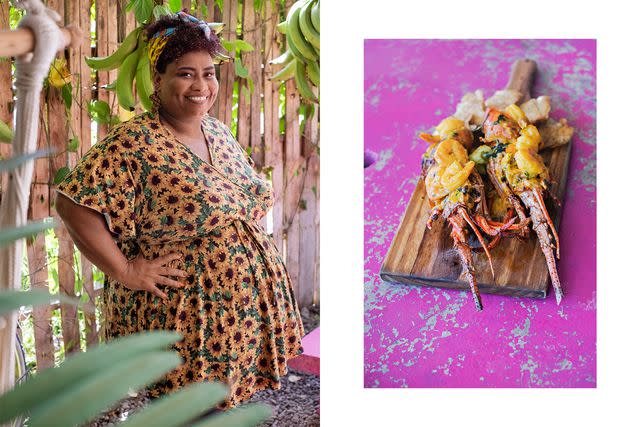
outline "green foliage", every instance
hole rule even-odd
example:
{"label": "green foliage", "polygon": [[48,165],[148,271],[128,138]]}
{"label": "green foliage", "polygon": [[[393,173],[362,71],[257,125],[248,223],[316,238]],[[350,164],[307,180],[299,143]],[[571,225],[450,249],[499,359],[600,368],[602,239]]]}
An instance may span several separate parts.
{"label": "green foliage", "polygon": [[156,5],[153,9],[153,15],[155,20],[159,20],[162,16],[167,15],[174,13],[169,5]]}
{"label": "green foliage", "polygon": [[88,105],[88,110],[93,120],[100,124],[113,125],[119,123],[119,119],[116,115],[112,115],[110,107],[108,103],[104,101],[100,100],[92,100]]}
{"label": "green foliage", "polygon": [[[53,302],[54,300],[53,296],[46,290],[34,290],[29,292],[19,291],[8,291],[0,293],[0,316],[3,316],[24,306],[37,304],[36,305]],[[61,301],[71,304],[75,304],[77,301],[65,296],[61,296]]]}
{"label": "green foliage", "polygon": [[[30,427],[47,426],[67,426],[85,423],[94,418],[99,412],[110,408],[127,395],[130,388],[137,389],[150,384],[181,363],[181,359],[176,352],[166,348],[182,338],[180,334],[163,331],[155,331],[118,338],[107,344],[71,356],[57,368],[48,369],[21,383],[0,397],[0,424],[21,416],[29,415]],[[158,400],[139,412],[123,425],[131,427],[147,425],[162,426],[177,426],[182,425],[223,400],[227,393],[226,386],[214,383],[196,383]],[[252,426],[266,419],[271,412],[268,406],[259,404],[247,406],[205,419],[197,425],[223,425]],[[32,292],[0,293],[0,307],[6,312],[26,304],[49,302],[50,296],[46,291]]]}
{"label": "green foliage", "polygon": [[77,150],[79,146],[79,140],[77,136],[73,136],[75,137],[71,138],[68,144],[67,149],[69,151],[77,151]]}
{"label": "green foliage", "polygon": [[239,77],[243,78],[247,78],[248,76],[248,68],[244,67],[242,63],[241,58],[237,57],[234,62],[234,66],[235,74]]}
{"label": "green foliage", "polygon": [[200,12],[202,17],[207,17],[209,14],[209,10],[207,5],[203,2],[200,6]]}
{"label": "green foliage", "polygon": [[121,427],[144,427],[154,425],[158,419],[162,419],[168,424],[182,425],[190,419],[189,414],[195,412],[202,412],[208,408],[212,402],[224,399],[227,391],[223,385],[216,383],[197,383],[187,389],[181,393],[177,393],[163,397],[155,404],[147,410],[137,413],[121,425]]}
{"label": "green foliage", "polygon": [[147,23],[150,19],[153,13],[154,4],[153,0],[131,0],[126,7],[126,12],[133,10],[136,21],[140,24]]}
{"label": "green foliage", "polygon": [[254,51],[254,47],[252,45],[241,39],[237,39],[232,42],[235,44],[235,47],[239,53],[244,52],[249,52]]}
{"label": "green foliage", "polygon": [[72,83],[68,83],[63,86],[61,91],[61,95],[63,99],[67,110],[71,108],[72,102]]}
{"label": "green foliage", "polygon": [[250,44],[242,39],[230,40],[225,40],[221,39],[221,43],[225,50],[227,50],[234,60],[234,71],[236,76],[247,80],[249,91],[245,90],[245,99],[248,104],[251,95],[249,94],[253,92],[253,81],[249,77],[249,70],[243,65],[241,57],[241,52],[252,52],[255,48]]}
{"label": "green foliage", "polygon": [[171,12],[175,13],[182,9],[182,1],[180,0],[168,0],[168,5],[171,11]]}
{"label": "green foliage", "polygon": [[54,177],[54,182],[52,182],[56,185],[58,184],[69,174],[70,170],[67,166],[63,166],[57,170]]}
{"label": "green foliage", "polygon": [[233,82],[232,103],[232,117],[231,128],[233,135],[237,136],[237,131],[238,125],[237,127],[238,117],[238,105],[240,86],[237,80]]}

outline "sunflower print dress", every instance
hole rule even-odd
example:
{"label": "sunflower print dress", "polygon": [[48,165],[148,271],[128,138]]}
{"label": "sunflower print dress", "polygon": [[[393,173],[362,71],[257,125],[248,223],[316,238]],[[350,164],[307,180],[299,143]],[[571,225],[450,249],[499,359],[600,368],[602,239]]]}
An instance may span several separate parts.
{"label": "sunflower print dress", "polygon": [[252,161],[223,123],[208,115],[202,119],[202,128],[213,164],[209,164],[184,145],[161,123],[157,113],[146,112],[118,125],[101,141],[90,149],[78,164],[55,189],[78,203],[102,213],[118,246],[129,260],[140,254],[150,260],[176,251],[184,256],[164,265],[187,271],[188,276],[177,280],[187,285],[181,289],[158,285],[170,299],[165,302],[148,291],[132,291],[107,276],[103,291],[103,314],[107,339],[148,330],[170,330],[180,332],[185,338],[174,346],[184,363],[148,388],[151,397],[158,397],[196,381],[222,381],[229,386],[230,394],[219,408],[234,406],[262,388],[280,389],[280,376],[287,374],[287,360],[302,353],[301,338],[304,333],[298,308],[284,263],[272,239],[258,222],[273,204],[272,187],[255,172]]}

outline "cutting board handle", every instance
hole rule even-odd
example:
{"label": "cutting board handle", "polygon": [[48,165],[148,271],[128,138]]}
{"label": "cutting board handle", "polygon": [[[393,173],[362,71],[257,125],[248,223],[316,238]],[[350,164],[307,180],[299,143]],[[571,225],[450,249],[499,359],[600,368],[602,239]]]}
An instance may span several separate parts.
{"label": "cutting board handle", "polygon": [[523,94],[519,102],[525,102],[531,98],[531,89],[537,68],[536,61],[529,59],[523,59],[517,61],[512,65],[510,77],[506,89],[516,90]]}

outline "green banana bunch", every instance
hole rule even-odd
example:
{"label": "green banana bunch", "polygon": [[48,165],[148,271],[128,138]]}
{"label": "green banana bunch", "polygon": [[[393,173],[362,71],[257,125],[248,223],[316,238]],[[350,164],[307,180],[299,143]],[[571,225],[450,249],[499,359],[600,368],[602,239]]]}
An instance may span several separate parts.
{"label": "green banana bunch", "polygon": [[297,58],[303,61],[310,60],[312,61],[318,59],[318,57],[311,43],[305,39],[300,27],[300,12],[307,1],[305,0],[300,0],[293,4],[288,13],[286,21],[287,25],[286,37],[289,47]]}
{"label": "green banana bunch", "polygon": [[276,26],[278,31],[285,34],[288,48],[282,55],[270,61],[271,65],[283,67],[271,76],[271,80],[284,81],[294,77],[298,90],[303,98],[313,102],[319,102],[313,91],[313,86],[319,87],[320,79],[320,67],[319,63],[320,53],[320,35],[319,31],[320,23],[320,17],[319,0],[299,0],[291,6],[287,14],[287,19]]}
{"label": "green banana bunch", "polygon": [[294,58],[292,53],[289,49],[283,53],[283,54],[276,58],[270,61],[269,60],[269,64],[274,65],[285,65],[287,64]]}
{"label": "green banana bunch", "polygon": [[299,27],[306,40],[314,47],[316,52],[319,52],[320,46],[320,34],[315,28],[312,23],[310,11],[311,11],[312,2],[308,1],[307,3],[303,5],[300,11],[299,22]]}
{"label": "green banana bunch", "polygon": [[313,25],[315,29],[319,34],[320,30],[320,16],[319,1],[312,6],[311,11],[311,20]]}
{"label": "green banana bunch", "polygon": [[[99,70],[109,70],[118,68],[117,80],[104,88],[115,90],[120,106],[129,111],[133,111],[137,105],[137,101],[133,91],[134,81],[138,98],[143,107],[150,112],[153,106],[149,96],[153,93],[152,73],[148,53],[147,41],[141,25],[126,36],[123,42],[111,56],[104,58],[85,58],[88,65],[92,68]],[[222,30],[223,24],[209,23],[213,31],[218,32]]]}
{"label": "green banana bunch", "polygon": [[295,60],[291,60],[285,67],[275,74],[271,76],[271,79],[283,82],[293,77],[294,77],[294,73],[296,66],[300,61]]}
{"label": "green banana bunch", "polygon": [[142,105],[147,111],[151,111],[153,104],[150,99],[150,96],[154,90],[151,71],[151,67],[147,52],[147,44],[145,40],[141,39],[139,43],[140,56],[137,63],[135,80],[136,84],[136,89],[138,97]]}
{"label": "green banana bunch", "polygon": [[136,104],[136,100],[133,94],[133,85],[137,70],[141,50],[139,45],[135,51],[128,55],[124,60],[118,71],[118,75],[116,81],[116,92],[120,106],[129,111],[134,111]]}
{"label": "green banana bunch", "polygon": [[311,86],[310,86],[305,73],[306,66],[303,62],[299,61],[295,61],[296,68],[295,66],[294,78],[298,89],[303,98],[307,99],[314,102],[318,102],[317,98],[313,92]]}
{"label": "green banana bunch", "polygon": [[319,86],[320,76],[320,71],[319,66],[316,62],[313,62],[306,64],[306,72],[307,76],[315,86]]}
{"label": "green banana bunch", "polygon": [[142,26],[138,27],[125,37],[122,43],[114,53],[107,57],[85,57],[85,61],[90,68],[101,71],[112,70],[121,66],[126,58],[134,52],[137,47],[140,32],[141,34]]}

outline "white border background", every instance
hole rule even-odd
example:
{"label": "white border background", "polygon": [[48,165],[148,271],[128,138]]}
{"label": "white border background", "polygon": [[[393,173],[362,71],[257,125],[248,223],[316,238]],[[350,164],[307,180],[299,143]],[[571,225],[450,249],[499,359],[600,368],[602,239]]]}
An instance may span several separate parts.
{"label": "white border background", "polygon": [[[634,2],[544,1],[529,2],[459,1],[346,1],[324,0],[322,4],[321,259],[321,420],[322,426],[374,426],[437,425],[478,427],[483,426],[539,426],[543,421],[547,426],[640,425],[640,373],[640,294],[638,234],[640,187],[638,113],[640,102],[640,26],[638,11],[621,7]],[[597,38],[597,170],[598,178],[597,389],[363,389],[363,45],[366,38]]]}

